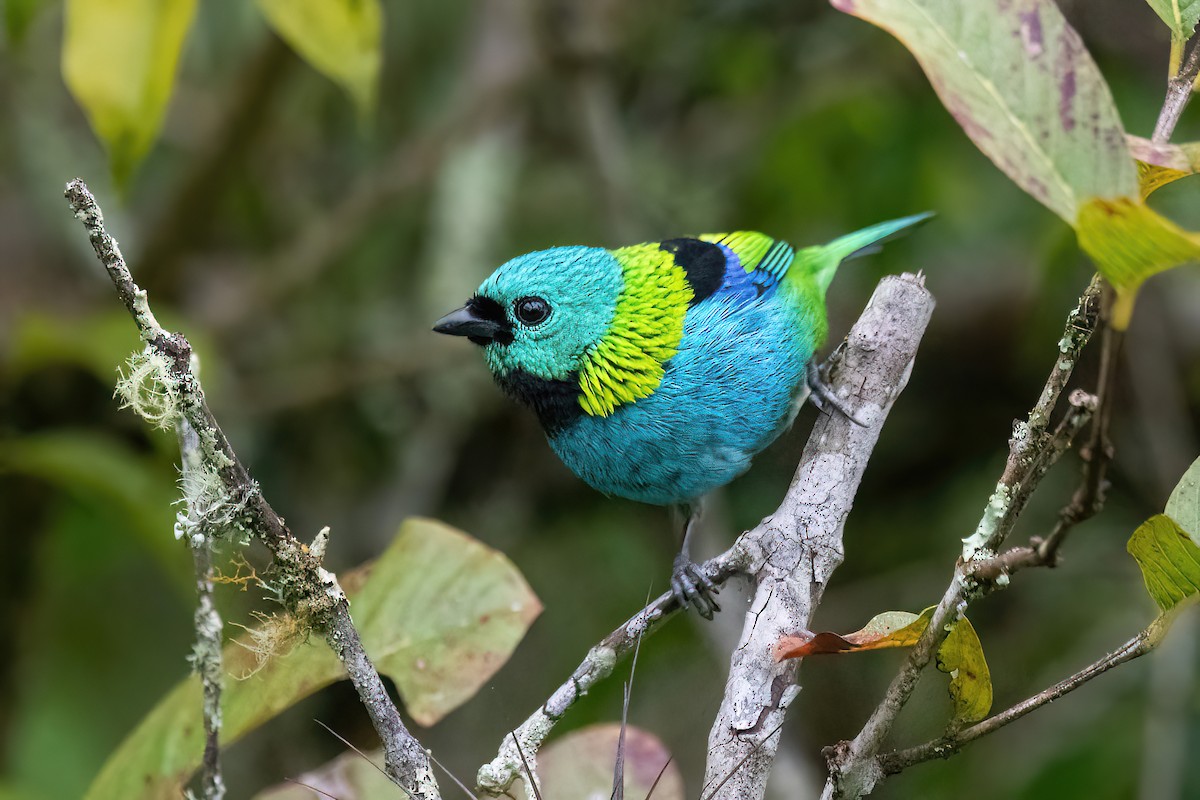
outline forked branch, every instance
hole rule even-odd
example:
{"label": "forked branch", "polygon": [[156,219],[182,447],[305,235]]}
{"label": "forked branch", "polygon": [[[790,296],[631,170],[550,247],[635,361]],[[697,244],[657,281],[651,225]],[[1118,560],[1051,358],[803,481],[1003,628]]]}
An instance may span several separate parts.
{"label": "forked branch", "polygon": [[324,635],[328,643],[341,660],[382,741],[388,775],[411,796],[420,800],[440,798],[427,753],[407,730],[365,650],[350,617],[349,604],[334,575],[322,568],[323,545],[320,536],[311,548],[295,538],[283,520],[268,503],[231,446],[206,403],[202,386],[192,367],[191,346],[184,336],[164,330],[154,317],[145,292],[136,285],[115,240],[105,230],[101,210],[83,180],[76,179],[67,184],[65,195],[75,216],[83,223],[98,258],[106,269],[120,299],[132,316],[146,348],[135,357],[141,380],[151,385],[152,401],[126,399],[159,426],[171,427],[185,422],[195,432],[198,456],[189,479],[205,482],[214,502],[208,512],[225,527],[259,538],[273,553],[272,579],[288,609]]}

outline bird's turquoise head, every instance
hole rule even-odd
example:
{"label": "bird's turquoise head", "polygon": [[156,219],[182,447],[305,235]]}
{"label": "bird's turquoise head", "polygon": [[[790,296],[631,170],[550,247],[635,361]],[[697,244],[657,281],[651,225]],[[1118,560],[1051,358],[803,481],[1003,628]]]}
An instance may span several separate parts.
{"label": "bird's turquoise head", "polygon": [[487,365],[503,386],[507,378],[530,378],[545,381],[575,381],[584,358],[601,340],[610,327],[622,285],[622,269],[613,254],[603,248],[572,246],[533,252],[506,262],[484,281],[466,305],[437,321],[435,332],[465,336],[482,347]]}
{"label": "bird's turquoise head", "polygon": [[694,295],[685,270],[675,259],[673,247],[650,242],[613,251],[592,247],[562,247],[530,253],[507,262],[486,280],[467,304],[436,322],[435,332],[464,336],[484,348],[485,360],[502,389],[533,408],[549,433],[580,415],[609,416],[620,406],[650,396],[662,380],[665,362],[675,353],[682,335],[684,316]]}

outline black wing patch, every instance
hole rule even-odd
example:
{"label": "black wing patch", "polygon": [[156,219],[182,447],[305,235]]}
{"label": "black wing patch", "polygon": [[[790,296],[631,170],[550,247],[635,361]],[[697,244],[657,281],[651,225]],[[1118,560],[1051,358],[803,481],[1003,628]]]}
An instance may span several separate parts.
{"label": "black wing patch", "polygon": [[693,291],[693,297],[689,305],[695,305],[715,293],[724,283],[726,268],[726,255],[719,245],[693,238],[677,238],[664,241],[660,245],[660,249],[673,254],[676,263],[684,269],[688,281]]}

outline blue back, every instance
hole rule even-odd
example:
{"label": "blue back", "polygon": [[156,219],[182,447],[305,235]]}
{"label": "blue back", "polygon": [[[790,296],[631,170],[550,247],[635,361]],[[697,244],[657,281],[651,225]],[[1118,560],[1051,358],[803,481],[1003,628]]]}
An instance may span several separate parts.
{"label": "blue back", "polygon": [[690,309],[685,317],[684,333],[678,352],[666,363],[664,379],[653,395],[619,408],[610,417],[582,417],[550,439],[551,446],[568,467],[599,491],[648,503],[664,505],[692,502],[748,470],[752,457],[773,441],[793,421],[805,382],[805,366],[817,344],[812,332],[824,328],[823,307],[807,311],[791,288],[773,276],[745,272],[730,251],[726,282],[718,291]]}

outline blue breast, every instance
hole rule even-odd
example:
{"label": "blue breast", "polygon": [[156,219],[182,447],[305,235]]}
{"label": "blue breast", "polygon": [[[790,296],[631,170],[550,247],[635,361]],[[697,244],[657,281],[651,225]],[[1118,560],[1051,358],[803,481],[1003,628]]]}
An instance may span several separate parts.
{"label": "blue breast", "polygon": [[793,295],[782,285],[765,294],[745,282],[724,288],[687,311],[680,350],[666,363],[663,382],[651,396],[619,408],[609,417],[583,416],[549,440],[552,447],[567,466],[598,491],[652,504],[665,505],[691,502],[747,471],[752,458],[792,423],[806,365],[814,350],[812,324]]}

